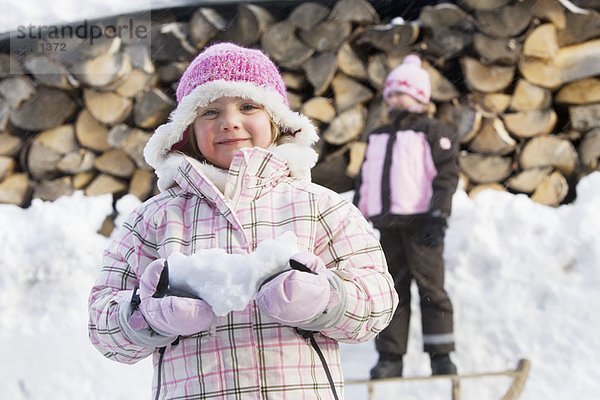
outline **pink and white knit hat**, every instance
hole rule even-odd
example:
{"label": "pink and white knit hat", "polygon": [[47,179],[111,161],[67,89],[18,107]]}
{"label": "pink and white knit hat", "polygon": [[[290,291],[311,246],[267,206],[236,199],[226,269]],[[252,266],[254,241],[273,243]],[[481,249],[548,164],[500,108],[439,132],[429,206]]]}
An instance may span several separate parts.
{"label": "pink and white knit hat", "polygon": [[386,79],[385,85],[383,91],[384,99],[388,99],[388,96],[393,92],[398,92],[408,94],[424,104],[429,103],[431,95],[431,85],[428,72],[421,67],[421,59],[416,55],[411,54],[404,58],[403,63],[390,72]]}
{"label": "pink and white knit hat", "polygon": [[190,64],[180,79],[176,92],[176,96],[178,103],[193,90],[198,87],[213,81],[244,82],[270,89],[280,95],[282,101],[288,106],[286,88],[277,68],[269,58],[259,50],[245,48],[229,43],[221,43],[207,48],[196,58]]}
{"label": "pink and white knit hat", "polygon": [[[192,61],[180,79],[176,92],[177,106],[170,116],[168,122],[158,127],[148,142],[144,150],[145,159],[155,170],[160,179],[160,169],[171,156],[173,147],[187,138],[187,129],[196,118],[196,110],[221,97],[242,97],[263,105],[266,111],[280,129],[281,137],[271,151],[287,159],[293,175],[303,177],[310,176],[310,169],[316,162],[317,154],[311,147],[319,138],[314,126],[307,117],[290,109],[284,82],[275,64],[260,50],[244,48],[231,43],[220,43],[208,47]],[[292,161],[299,157],[308,158],[309,162],[299,166]],[[159,180],[159,187],[167,184]]]}

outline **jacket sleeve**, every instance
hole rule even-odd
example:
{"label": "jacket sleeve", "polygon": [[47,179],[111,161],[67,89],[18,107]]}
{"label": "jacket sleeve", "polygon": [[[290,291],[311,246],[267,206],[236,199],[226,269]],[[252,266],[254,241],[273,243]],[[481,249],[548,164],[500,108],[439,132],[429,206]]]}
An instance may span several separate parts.
{"label": "jacket sleeve", "polygon": [[459,171],[457,158],[460,146],[456,131],[451,125],[444,124],[436,120],[432,120],[429,127],[428,138],[431,150],[432,159],[437,170],[437,174],[433,180],[432,185],[433,191],[430,206],[430,210],[440,210],[445,217],[450,216],[452,205],[452,197],[457,188]]}
{"label": "jacket sleeve", "polygon": [[138,284],[137,272],[158,257],[156,251],[157,246],[153,243],[156,235],[153,224],[145,220],[142,205],[130,215],[128,219],[104,252],[103,257],[103,266],[99,276],[91,290],[88,305],[89,320],[88,325],[88,332],[91,343],[106,357],[122,363],[132,364],[150,355],[156,348],[147,344],[141,345],[133,341],[123,328],[123,314],[131,311],[130,303],[134,289]]}
{"label": "jacket sleeve", "polygon": [[398,297],[394,287],[393,280],[388,271],[383,251],[370,226],[357,209],[340,197],[331,195],[321,199],[317,220],[318,230],[315,245],[315,254],[322,258],[328,268],[334,269],[337,276],[341,278],[345,295],[345,309],[341,317],[331,326],[321,330],[321,334],[344,343],[356,343],[370,340],[385,328],[390,322],[398,302]]}

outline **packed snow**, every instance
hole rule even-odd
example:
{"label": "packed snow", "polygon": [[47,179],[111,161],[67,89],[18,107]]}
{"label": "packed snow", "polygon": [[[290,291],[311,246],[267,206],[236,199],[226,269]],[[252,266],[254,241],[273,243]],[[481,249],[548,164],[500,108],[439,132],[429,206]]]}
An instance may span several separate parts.
{"label": "packed snow", "polygon": [[[531,360],[532,368],[522,399],[600,399],[600,382],[597,378],[597,359],[600,355],[600,322],[596,309],[600,301],[600,228],[600,171],[580,180],[575,203],[552,208],[533,203],[525,196],[485,190],[472,200],[462,190],[456,193],[446,241],[447,287],[454,302],[457,349],[453,356],[462,373],[512,369],[521,357]],[[27,210],[8,205],[0,205],[0,326],[0,340],[2,344],[0,399],[149,399],[153,368],[148,358],[135,365],[123,365],[106,359],[92,347],[87,338],[87,296],[101,266],[101,254],[109,239],[96,233],[105,217],[112,212],[111,196],[86,197],[79,193],[51,202],[35,201]],[[375,391],[377,399],[449,399],[450,383],[446,380],[380,385]],[[342,345],[342,360],[347,379],[366,378],[377,357],[373,342],[358,345]],[[407,376],[429,375],[428,358],[421,350],[418,303],[413,302],[413,318],[405,371]],[[462,385],[462,399],[497,399],[508,386],[508,378],[465,380]],[[128,195],[118,202],[119,222],[140,202]],[[346,386],[346,400],[366,399],[365,386]]]}
{"label": "packed snow", "polygon": [[291,268],[289,264],[290,257],[299,252],[297,245],[297,239],[294,233],[290,231],[275,239],[268,239],[258,244],[255,251],[249,254],[229,254],[223,249],[202,249],[188,256],[178,253],[167,256],[167,261],[169,268],[169,281],[170,285],[202,299],[212,306],[214,313],[218,316],[224,316],[233,311],[241,311],[250,303],[255,296],[260,285],[264,280],[277,273]]}

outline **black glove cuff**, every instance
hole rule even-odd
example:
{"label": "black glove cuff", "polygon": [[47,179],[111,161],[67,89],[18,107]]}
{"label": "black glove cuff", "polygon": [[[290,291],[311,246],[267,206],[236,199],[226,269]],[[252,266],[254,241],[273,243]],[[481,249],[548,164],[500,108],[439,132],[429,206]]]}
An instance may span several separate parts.
{"label": "black glove cuff", "polygon": [[[299,271],[317,275],[317,273],[311,270],[305,265],[293,259],[290,259],[289,262],[290,265],[292,270],[297,270]],[[290,269],[286,269],[286,270],[281,271],[274,274],[268,277],[260,284],[259,289],[260,290],[264,285],[283,273],[289,271],[290,271]]]}
{"label": "black glove cuff", "polygon": [[130,302],[132,309],[132,311],[137,309],[141,301],[139,293],[139,286],[136,286],[133,291],[132,296]]}
{"label": "black glove cuff", "polygon": [[267,283],[271,281],[277,277],[278,276],[290,270],[288,269],[281,271],[274,274],[266,278],[260,285],[258,289],[259,290]]}

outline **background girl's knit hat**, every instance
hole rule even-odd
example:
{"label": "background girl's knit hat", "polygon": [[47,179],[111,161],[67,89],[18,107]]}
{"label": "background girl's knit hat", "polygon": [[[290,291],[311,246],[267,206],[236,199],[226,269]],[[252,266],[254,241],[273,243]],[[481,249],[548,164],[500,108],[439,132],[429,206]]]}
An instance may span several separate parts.
{"label": "background girl's knit hat", "polygon": [[413,97],[422,103],[426,104],[429,103],[431,94],[431,85],[428,72],[421,67],[421,59],[416,55],[409,55],[404,58],[403,63],[390,72],[386,79],[385,85],[383,91],[383,95],[386,100],[392,92],[398,92],[407,94]]}
{"label": "background girl's knit hat", "polygon": [[[310,168],[316,163],[317,154],[311,147],[319,138],[315,128],[307,117],[290,109],[284,82],[275,64],[260,50],[244,48],[231,43],[220,43],[208,47],[192,61],[180,79],[176,92],[177,106],[170,116],[168,122],[158,127],[148,142],[144,150],[144,156],[149,165],[156,169],[161,189],[168,187],[170,179],[164,179],[161,184],[161,175],[165,176],[165,162],[173,156],[172,149],[183,141],[187,140],[188,128],[196,118],[196,110],[221,97],[242,97],[262,105],[273,121],[280,128],[280,137],[276,145],[270,150],[279,155],[287,161],[292,175],[303,178],[310,177]],[[167,171],[167,175],[172,175],[174,171]]]}

